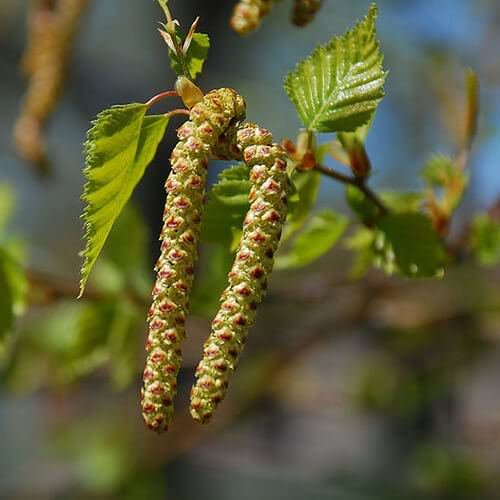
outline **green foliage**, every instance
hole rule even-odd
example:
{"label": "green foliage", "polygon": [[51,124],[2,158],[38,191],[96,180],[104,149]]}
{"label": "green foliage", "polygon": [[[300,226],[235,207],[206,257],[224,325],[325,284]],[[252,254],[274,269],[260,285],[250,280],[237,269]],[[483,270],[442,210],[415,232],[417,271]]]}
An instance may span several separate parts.
{"label": "green foliage", "polygon": [[352,278],[359,278],[363,276],[372,264],[389,274],[398,273],[404,276],[413,278],[426,277],[437,277],[442,274],[445,261],[445,252],[443,246],[428,217],[415,211],[421,203],[421,195],[417,193],[387,193],[383,198],[392,211],[389,215],[373,217],[374,213],[368,213],[371,219],[366,219],[365,211],[371,207],[361,198],[357,198],[357,193],[352,191],[350,202],[365,223],[369,220],[370,228],[361,228],[346,240],[346,247],[355,253],[355,259],[350,273]]}
{"label": "green foliage", "polygon": [[[191,42],[187,51],[183,57],[179,57],[176,52],[169,50],[171,68],[175,71],[177,75],[183,75],[193,80],[202,72],[203,66],[208,54],[210,46],[210,40],[208,34],[202,33],[194,33]],[[178,37],[180,44],[181,38]],[[184,74],[186,70],[188,74]]]}
{"label": "green foliage", "polygon": [[11,330],[14,318],[13,308],[14,299],[8,274],[9,260],[5,252],[0,251],[0,342],[3,342],[7,334]]}
{"label": "green foliage", "polygon": [[8,186],[4,184],[0,184],[0,234],[5,228],[12,214],[13,209],[14,205],[14,196],[11,190]]}
{"label": "green foliage", "polygon": [[149,258],[149,253],[147,224],[133,204],[127,204],[119,217],[110,233],[107,243],[94,269],[89,282],[93,289],[105,295],[113,295],[128,293],[145,299],[149,297],[152,279]]}
{"label": "green foliage", "polygon": [[[212,187],[209,193],[202,220],[202,241],[225,245],[229,248],[234,248],[240,236],[244,217],[249,208],[248,195],[250,190],[249,171],[248,167],[242,163],[224,170],[218,175],[218,180]],[[321,178],[320,174],[314,170],[306,172],[296,172],[292,177],[292,193],[289,199],[289,209],[282,239],[284,242],[296,232],[301,229],[308,219],[317,199]]]}
{"label": "green foliage", "polygon": [[38,314],[20,331],[8,376],[9,385],[16,390],[35,389],[43,384],[56,385],[67,385],[107,364],[110,369],[111,380],[119,387],[127,385],[138,370],[137,343],[138,337],[137,333],[143,321],[143,314],[129,301],[121,297],[110,299],[102,299],[97,302],[84,301],[80,302],[63,301]]}
{"label": "green foliage", "polygon": [[456,169],[453,160],[447,155],[436,154],[430,157],[423,168],[422,175],[424,179],[430,186],[437,187],[443,187],[448,185],[455,174]]}
{"label": "green foliage", "polygon": [[[353,185],[346,186],[346,199],[350,207],[359,217],[363,223],[373,224],[380,215],[380,209],[368,199],[360,189]],[[407,192],[385,191],[380,193],[380,197],[387,207],[392,211],[400,213],[405,212],[412,212],[416,211],[421,207],[423,200],[422,194],[418,192]]]}
{"label": "green foliage", "polygon": [[375,232],[365,227],[359,227],[354,233],[344,240],[344,244],[345,248],[352,251],[354,255],[353,263],[349,272],[349,277],[355,280],[363,277],[374,263],[374,258],[373,245],[375,237]]}
{"label": "green foliage", "polygon": [[390,262],[394,261],[400,273],[409,277],[436,277],[442,270],[445,254],[441,243],[429,220],[425,215],[417,213],[394,213],[383,217],[376,223],[380,231],[375,240],[375,250],[384,252]]}
{"label": "green foliage", "polygon": [[348,185],[345,190],[346,200],[348,204],[355,214],[357,214],[364,223],[371,223],[379,214],[379,209],[368,199],[366,197],[360,189],[353,185]]}
{"label": "green foliage", "polygon": [[224,170],[219,174],[217,183],[214,184],[208,195],[208,200],[203,215],[201,237],[202,241],[230,246],[234,241],[235,237],[240,234],[244,217],[249,208],[248,195],[250,190],[249,169],[245,164],[238,164]]}
{"label": "green foliage", "polygon": [[422,207],[423,201],[423,196],[421,192],[415,192],[409,191],[405,192],[391,191],[384,191],[380,193],[380,197],[389,209],[395,212],[401,213],[408,212],[416,212]]}
{"label": "green foliage", "polygon": [[297,268],[306,266],[318,259],[332,249],[344,232],[348,224],[347,218],[330,210],[324,210],[312,216],[301,232],[294,239],[288,249],[285,253],[279,253],[275,262],[275,268],[280,269]]}
{"label": "green foliage", "polygon": [[435,445],[423,445],[417,450],[411,472],[414,485],[428,498],[451,498],[459,500],[482,498],[491,498],[490,493],[490,478],[478,465],[474,458],[462,452],[458,449],[449,449]]}
{"label": "green foliage", "polygon": [[25,303],[25,298],[27,290],[27,279],[22,264],[23,257],[18,244],[8,233],[7,226],[13,211],[14,203],[14,196],[10,188],[6,185],[0,183],[0,359],[3,352],[8,335],[12,332],[16,315],[22,313]]}
{"label": "green foliage", "polygon": [[372,125],[373,121],[375,117],[375,111],[371,116],[371,117],[366,123],[361,126],[357,128],[352,132],[341,132],[338,134],[338,138],[341,143],[345,145],[352,144],[359,144],[364,145]]}
{"label": "green foliage", "polygon": [[282,241],[285,241],[297,231],[301,229],[308,219],[312,210],[315,206],[319,191],[321,179],[321,175],[317,171],[311,170],[306,172],[295,172],[292,176],[291,181],[292,189],[292,193],[289,199],[289,209],[286,224],[283,231]]}
{"label": "green foliage", "polygon": [[342,36],[334,38],[325,45],[317,47],[310,56],[299,64],[285,79],[285,89],[296,108],[299,116],[307,128],[319,132],[351,132],[369,122],[384,94],[383,88],[386,76],[383,66],[383,58],[376,35],[377,6],[372,5],[367,16],[352,29]]}
{"label": "green foliage", "polygon": [[487,214],[478,214],[473,221],[471,231],[471,248],[474,255],[483,266],[492,266],[497,265],[500,261],[500,223],[492,218]]}
{"label": "green foliage", "polygon": [[191,296],[191,310],[195,313],[207,317],[213,318],[219,306],[219,299],[223,291],[227,285],[227,275],[231,268],[234,258],[234,254],[227,245],[207,244],[201,257],[201,263],[199,272],[194,283],[193,290]]}
{"label": "green foliage", "polygon": [[437,188],[442,192],[441,203],[442,208],[447,215],[451,215],[460,202],[468,182],[468,177],[465,172],[461,169],[453,159],[445,155],[433,155],[427,162],[424,167],[422,173],[425,182],[432,188]]}
{"label": "green foliage", "polygon": [[155,155],[157,147],[163,136],[169,119],[164,116],[145,116],[147,105],[135,103],[134,104],[114,106],[100,113],[89,131],[85,146],[86,166],[84,173],[87,181],[82,198],[87,204],[84,213],[86,247],[82,254],[84,261],[81,272],[80,296],[82,295],[91,270],[103,247],[114,223],[143,175],[146,168]]}

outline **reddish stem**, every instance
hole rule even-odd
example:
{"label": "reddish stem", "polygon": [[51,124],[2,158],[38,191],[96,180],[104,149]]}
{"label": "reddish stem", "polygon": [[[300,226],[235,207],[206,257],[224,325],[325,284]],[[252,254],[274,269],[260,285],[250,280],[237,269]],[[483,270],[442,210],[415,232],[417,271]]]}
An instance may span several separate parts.
{"label": "reddish stem", "polygon": [[182,108],[179,108],[172,110],[165,114],[165,116],[172,117],[170,116],[179,115],[185,115],[190,116],[190,111],[186,109]]}
{"label": "reddish stem", "polygon": [[151,107],[158,102],[167,97],[177,97],[178,93],[174,90],[169,90],[171,91],[165,91],[158,94],[154,96],[148,101],[145,104],[149,107]]}

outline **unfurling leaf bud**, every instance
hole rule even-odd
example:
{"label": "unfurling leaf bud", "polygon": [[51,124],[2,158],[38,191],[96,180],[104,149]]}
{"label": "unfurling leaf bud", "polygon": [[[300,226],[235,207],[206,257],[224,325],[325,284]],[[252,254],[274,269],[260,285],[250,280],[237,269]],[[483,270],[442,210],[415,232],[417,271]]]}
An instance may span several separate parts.
{"label": "unfurling leaf bud", "polygon": [[252,186],[249,195],[250,207],[243,224],[243,233],[232,268],[228,276],[229,283],[221,298],[221,306],[212,324],[212,332],[205,344],[203,357],[196,370],[196,381],[191,393],[191,414],[195,420],[205,423],[209,421],[216,406],[225,396],[229,377],[237,366],[250,326],[254,322],[257,306],[265,294],[267,286],[267,279],[272,270],[275,253],[278,247],[282,229],[286,216],[288,181],[286,169],[285,153],[280,146],[273,144],[270,132],[253,124],[246,124],[237,130],[236,141],[246,164],[251,167],[250,178]]}
{"label": "unfurling leaf bud", "polygon": [[339,133],[338,138],[344,150],[348,154],[350,168],[354,175],[359,179],[363,179],[369,176],[372,170],[371,163],[363,142],[357,137],[356,133]]}
{"label": "unfurling leaf bud", "polygon": [[228,128],[244,118],[245,102],[233,89],[219,89],[210,92],[197,104],[192,107],[189,120],[178,129],[179,141],[171,155],[172,171],[165,184],[168,194],[163,218],[164,223],[161,235],[161,253],[156,265],[157,279],[152,293],[153,302],[148,315],[149,333],[146,345],[147,356],[141,402],[144,421],[148,427],[159,432],[166,431],[173,415],[173,399],[176,393],[176,381],[181,362],[181,343],[185,336],[185,322],[189,307],[189,296],[193,280],[194,267],[197,256],[197,250],[208,160],[214,156],[213,149],[219,138]]}
{"label": "unfurling leaf bud", "polygon": [[175,89],[181,98],[185,106],[190,109],[198,103],[203,99],[203,93],[199,87],[190,80],[184,76],[179,76],[176,81],[175,85]]}

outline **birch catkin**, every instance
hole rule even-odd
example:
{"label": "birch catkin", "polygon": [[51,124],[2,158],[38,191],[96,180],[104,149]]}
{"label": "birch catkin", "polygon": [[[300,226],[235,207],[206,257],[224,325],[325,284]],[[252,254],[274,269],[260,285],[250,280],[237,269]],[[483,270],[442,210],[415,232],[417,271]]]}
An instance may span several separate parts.
{"label": "birch catkin", "polygon": [[230,23],[231,26],[234,31],[241,35],[246,35],[252,32],[258,28],[262,22],[263,19],[270,13],[273,4],[273,0],[240,0],[234,8]]}
{"label": "birch catkin", "polygon": [[153,302],[148,315],[149,334],[146,346],[147,354],[141,403],[144,421],[148,427],[159,432],[166,431],[173,415],[173,399],[176,393],[176,381],[181,362],[181,342],[185,336],[185,321],[189,307],[189,295],[192,286],[194,267],[197,256],[197,250],[208,160],[214,156],[213,149],[220,136],[231,126],[244,118],[245,106],[243,99],[231,89],[218,89],[209,93],[190,110],[190,120],[180,127],[178,133],[179,141],[171,155],[172,171],[167,180],[165,186],[168,194],[164,214],[164,224],[161,234],[161,254],[155,267],[157,280],[152,292]]}
{"label": "birch catkin", "polygon": [[74,36],[78,26],[80,17],[88,4],[88,0],[33,0],[28,26],[28,42],[22,62],[23,69],[30,79],[14,129],[14,141],[19,154],[27,160],[32,162],[42,169],[46,168],[46,159],[43,135],[43,127],[59,101],[64,82],[66,68]]}
{"label": "birch catkin", "polygon": [[243,233],[233,266],[228,276],[229,283],[221,298],[221,306],[212,324],[212,332],[204,346],[203,357],[196,370],[196,381],[191,393],[191,414],[195,420],[205,423],[209,421],[215,408],[224,397],[227,389],[229,377],[236,367],[246,339],[250,325],[254,322],[257,305],[262,299],[266,291],[268,277],[273,267],[274,255],[278,247],[282,228],[286,215],[288,179],[284,152],[278,145],[273,144],[270,132],[253,124],[246,124],[238,130],[236,136],[237,144],[245,162],[251,167],[250,178],[252,187],[249,195],[250,207],[244,222]]}
{"label": "birch catkin", "polygon": [[294,8],[292,15],[292,22],[296,25],[301,27],[306,25],[310,23],[314,18],[316,14],[319,10],[321,8],[322,0],[295,0]]}

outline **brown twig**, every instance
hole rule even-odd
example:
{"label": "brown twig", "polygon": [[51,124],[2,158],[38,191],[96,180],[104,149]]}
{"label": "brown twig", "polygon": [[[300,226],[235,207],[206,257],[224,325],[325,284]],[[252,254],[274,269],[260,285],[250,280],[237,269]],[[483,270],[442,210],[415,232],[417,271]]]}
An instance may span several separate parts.
{"label": "brown twig", "polygon": [[358,188],[379,210],[382,215],[388,215],[389,210],[383,202],[366,183],[365,179],[359,178],[341,173],[329,167],[322,165],[316,164],[314,168],[322,174],[345,184],[352,185]]}
{"label": "brown twig", "polygon": [[[79,292],[79,288],[76,284],[70,283],[59,277],[43,272],[36,270],[28,269],[26,272],[30,286],[30,297],[29,301],[31,304],[46,305],[62,299],[76,299]],[[127,298],[140,307],[147,307],[148,301],[142,297],[133,290],[127,288],[123,293]],[[89,286],[84,294],[87,299],[96,301],[104,299],[107,295]]]}

